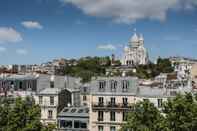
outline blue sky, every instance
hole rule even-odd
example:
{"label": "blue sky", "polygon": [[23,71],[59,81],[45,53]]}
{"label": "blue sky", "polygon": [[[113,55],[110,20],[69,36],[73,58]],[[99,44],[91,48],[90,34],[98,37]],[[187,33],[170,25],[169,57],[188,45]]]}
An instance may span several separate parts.
{"label": "blue sky", "polygon": [[28,64],[45,62],[54,58],[58,58],[62,57],[67,58],[78,58],[84,56],[101,56],[110,55],[113,53],[120,58],[122,54],[123,46],[126,45],[134,30],[136,27],[137,33],[143,33],[145,41],[145,47],[149,50],[149,55],[152,60],[160,56],[164,57],[173,56],[183,56],[197,58],[197,2],[194,0],[149,0],[150,3],[145,4],[144,0],[124,0],[126,1],[118,0],[36,0],[0,0],[0,64]]}

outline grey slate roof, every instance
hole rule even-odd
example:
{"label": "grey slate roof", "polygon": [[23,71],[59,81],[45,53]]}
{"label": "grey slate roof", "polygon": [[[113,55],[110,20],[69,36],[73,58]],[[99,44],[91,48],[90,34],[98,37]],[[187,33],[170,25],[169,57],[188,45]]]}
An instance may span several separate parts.
{"label": "grey slate roof", "polygon": [[10,74],[12,75],[7,75],[3,76],[3,75],[0,76],[0,80],[31,80],[34,79],[32,80],[36,79],[36,76],[35,75],[27,74],[23,75],[19,74]]}
{"label": "grey slate roof", "polygon": [[57,88],[46,88],[42,90],[37,94],[41,94],[44,95],[42,94],[47,95],[55,95],[60,93],[61,91],[61,89]]}
{"label": "grey slate roof", "polygon": [[[100,77],[96,78],[97,79],[91,81],[90,86],[91,89],[90,90],[91,93],[97,95],[101,94],[106,95],[111,95],[109,94],[118,95],[135,95],[137,90],[138,82],[138,78],[136,77]],[[129,83],[128,91],[126,92],[122,92],[122,82],[123,80],[127,80]],[[99,90],[99,81],[106,81],[106,84],[105,91],[101,92]],[[111,91],[111,87],[110,83],[112,80],[117,81],[117,87],[115,92],[113,92]]]}

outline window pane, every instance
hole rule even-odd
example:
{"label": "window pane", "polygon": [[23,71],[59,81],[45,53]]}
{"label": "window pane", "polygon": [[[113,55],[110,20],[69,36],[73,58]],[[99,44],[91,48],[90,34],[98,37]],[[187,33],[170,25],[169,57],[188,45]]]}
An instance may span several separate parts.
{"label": "window pane", "polygon": [[80,126],[80,122],[78,121],[74,121],[74,128],[79,128]]}
{"label": "window pane", "polygon": [[116,131],[116,129],[113,125],[111,128],[110,126],[110,131]]}
{"label": "window pane", "polygon": [[42,101],[43,97],[41,96],[39,96],[39,104],[42,104]]}
{"label": "window pane", "polygon": [[54,105],[54,97],[52,96],[50,96],[50,105]]}
{"label": "window pane", "polygon": [[103,131],[103,126],[98,126],[98,131]]}

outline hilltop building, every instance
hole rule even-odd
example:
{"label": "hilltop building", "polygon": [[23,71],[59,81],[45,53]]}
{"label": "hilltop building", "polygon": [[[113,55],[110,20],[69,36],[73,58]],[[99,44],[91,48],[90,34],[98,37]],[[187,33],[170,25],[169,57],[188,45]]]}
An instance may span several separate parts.
{"label": "hilltop building", "polygon": [[122,61],[122,65],[133,66],[139,65],[143,65],[147,64],[149,60],[148,57],[148,53],[145,47],[144,46],[144,39],[142,35],[140,35],[138,36],[135,32],[134,34],[130,39],[128,44],[129,45],[124,48],[124,52]]}

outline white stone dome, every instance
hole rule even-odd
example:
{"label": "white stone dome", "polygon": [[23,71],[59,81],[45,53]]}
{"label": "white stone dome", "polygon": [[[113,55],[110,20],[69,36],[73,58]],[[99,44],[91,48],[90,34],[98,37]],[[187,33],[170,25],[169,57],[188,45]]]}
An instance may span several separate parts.
{"label": "white stone dome", "polygon": [[131,37],[130,42],[135,43],[139,42],[139,39],[136,33],[133,33],[135,34]]}

